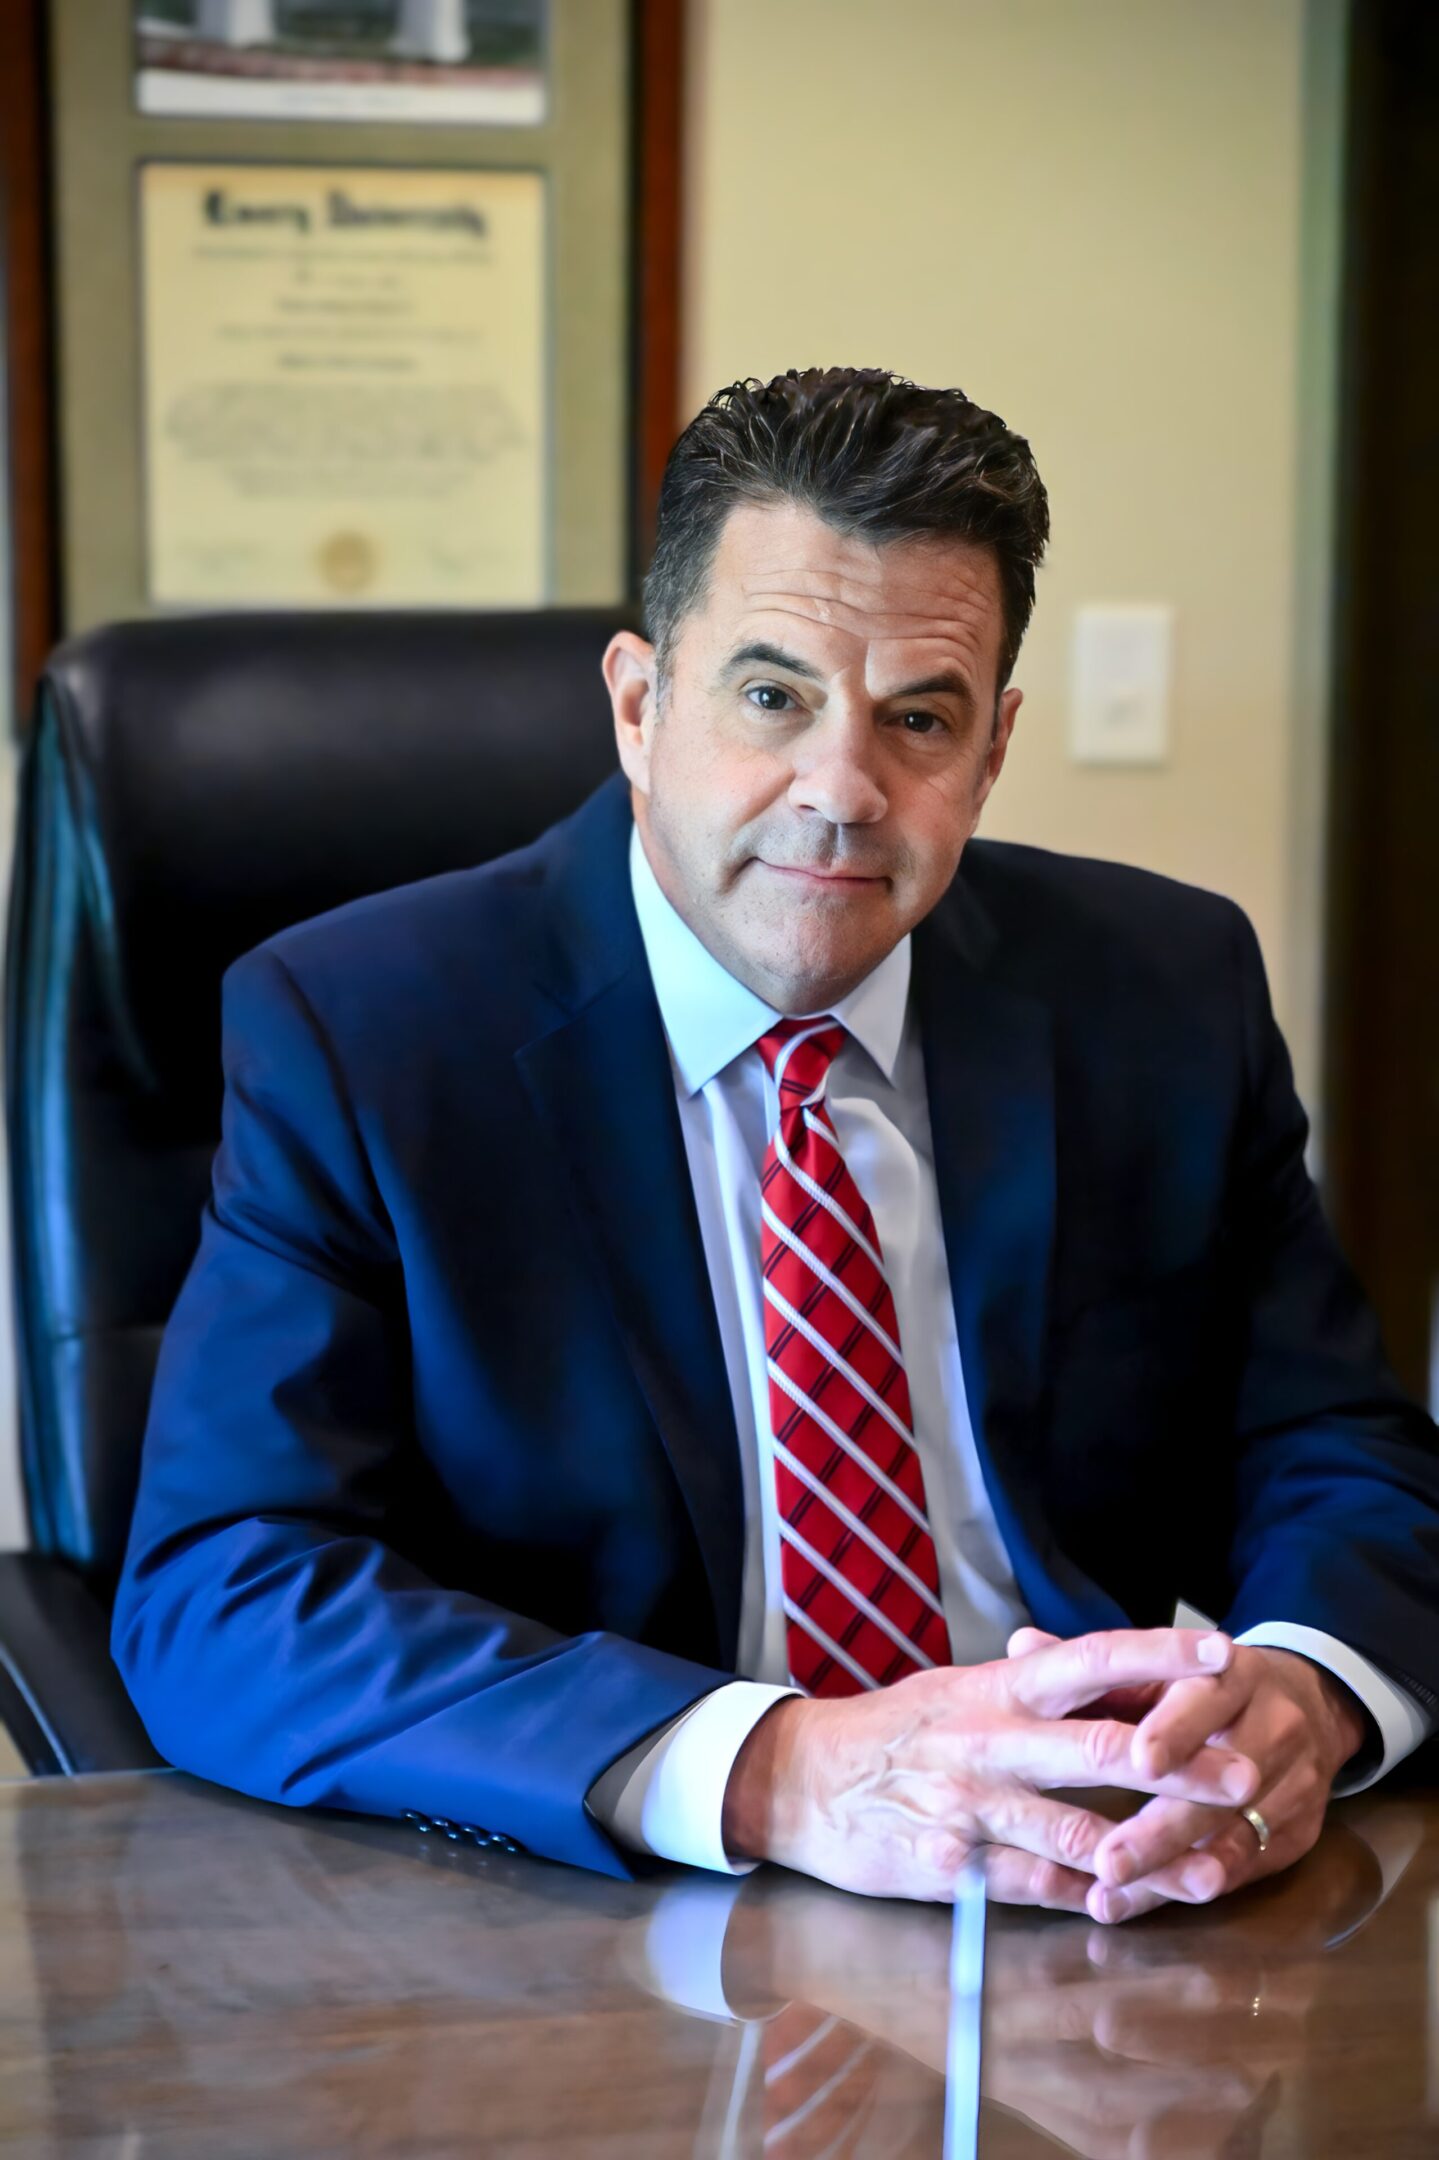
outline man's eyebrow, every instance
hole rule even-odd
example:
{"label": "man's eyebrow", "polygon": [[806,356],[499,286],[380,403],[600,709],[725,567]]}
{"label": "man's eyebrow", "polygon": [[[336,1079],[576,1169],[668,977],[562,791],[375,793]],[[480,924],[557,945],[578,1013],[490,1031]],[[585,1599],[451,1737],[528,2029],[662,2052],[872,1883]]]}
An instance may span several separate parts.
{"label": "man's eyebrow", "polygon": [[[823,681],[821,673],[809,663],[768,641],[755,641],[738,648],[724,663],[721,675],[730,676],[752,663],[768,666],[814,682]],[[884,703],[923,696],[954,695],[968,711],[975,707],[975,694],[966,678],[956,670],[946,669],[885,694]]]}
{"label": "man's eyebrow", "polygon": [[973,709],[975,701],[973,690],[962,674],[952,670],[943,671],[907,685],[887,694],[883,702],[892,703],[902,699],[949,694],[956,696],[965,707]]}
{"label": "man's eyebrow", "polygon": [[823,679],[819,671],[807,662],[777,646],[765,641],[757,641],[744,645],[729,656],[722,670],[723,675],[733,674],[744,666],[755,663],[776,668],[816,683]]}

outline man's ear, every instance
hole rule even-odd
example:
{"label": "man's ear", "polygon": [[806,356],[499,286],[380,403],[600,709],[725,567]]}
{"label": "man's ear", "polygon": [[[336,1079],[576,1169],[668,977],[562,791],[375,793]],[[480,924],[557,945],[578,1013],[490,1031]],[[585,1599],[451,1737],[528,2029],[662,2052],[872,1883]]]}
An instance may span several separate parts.
{"label": "man's ear", "polygon": [[1002,770],[1016,719],[1024,694],[1019,688],[1008,688],[1002,694],[998,703],[992,735],[986,758],[984,774],[974,805],[974,819],[970,832],[977,826],[982,809]]}
{"label": "man's ear", "polygon": [[655,648],[635,633],[623,630],[612,638],[603,658],[602,670],[610,696],[620,765],[633,787],[648,794],[649,748],[651,732],[658,708],[658,681]]}

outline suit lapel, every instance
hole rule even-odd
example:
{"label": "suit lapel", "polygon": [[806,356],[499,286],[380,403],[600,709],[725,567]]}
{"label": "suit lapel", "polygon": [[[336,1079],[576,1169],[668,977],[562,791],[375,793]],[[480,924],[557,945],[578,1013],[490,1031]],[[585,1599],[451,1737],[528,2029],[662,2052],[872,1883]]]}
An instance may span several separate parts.
{"label": "suit lapel", "polygon": [[569,1006],[565,1019],[517,1052],[516,1064],[557,1156],[566,1165],[576,1206],[633,1366],[688,1508],[712,1593],[721,1658],[732,1663],[737,1645],[744,1529],[741,1471],[728,1379],[677,1109],[670,1060],[630,895],[627,858],[630,823],[627,796],[606,787],[573,824],[574,844],[557,880],[557,951],[551,991]]}
{"label": "suit lapel", "polygon": [[[515,1054],[519,1071],[569,1183],[634,1370],[684,1497],[710,1585],[722,1662],[733,1663],[738,1636],[744,1520],[738,1445],[723,1352],[675,1098],[670,1062],[630,892],[627,854],[631,822],[626,789],[617,776],[560,833],[552,853],[552,955],[544,986],[563,1017]],[[964,1378],[982,1471],[1022,1597],[1038,1624],[1064,1635],[1126,1623],[1121,1607],[1066,1555],[1043,1510],[1041,1441],[1047,1408],[1045,1366],[1056,1197],[1053,1040],[1047,1006],[1001,978],[993,922],[962,879],[914,936],[914,985],[927,1079],[935,1168]]]}
{"label": "suit lapel", "polygon": [[1004,983],[990,963],[996,940],[992,922],[962,883],[914,936],[914,975],[935,1152],[935,1168],[967,1398],[985,1482],[1021,1594],[1037,1624],[1063,1634],[1125,1623],[1120,1607],[1064,1554],[1043,1511],[1041,1445],[1045,1412],[1045,1363],[1056,1201],[1054,1063],[1051,1018],[1043,1002]]}

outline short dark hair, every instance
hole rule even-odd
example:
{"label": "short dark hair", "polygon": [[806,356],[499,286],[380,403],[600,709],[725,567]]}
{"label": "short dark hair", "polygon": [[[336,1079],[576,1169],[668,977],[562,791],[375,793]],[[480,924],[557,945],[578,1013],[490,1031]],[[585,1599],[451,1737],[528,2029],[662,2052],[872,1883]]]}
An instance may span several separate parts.
{"label": "short dark hair", "polygon": [[663,674],[667,673],[680,623],[702,600],[724,522],[734,506],[789,501],[812,511],[839,532],[879,544],[931,534],[983,544],[993,551],[1001,589],[1004,629],[998,685],[1007,683],[1033,608],[1035,577],[1050,532],[1047,496],[1027,441],[958,389],[924,388],[879,368],[790,369],[767,383],[748,378],[718,391],[681,434],[667,461],[660,493],[655,548],[644,586],[645,619]]}

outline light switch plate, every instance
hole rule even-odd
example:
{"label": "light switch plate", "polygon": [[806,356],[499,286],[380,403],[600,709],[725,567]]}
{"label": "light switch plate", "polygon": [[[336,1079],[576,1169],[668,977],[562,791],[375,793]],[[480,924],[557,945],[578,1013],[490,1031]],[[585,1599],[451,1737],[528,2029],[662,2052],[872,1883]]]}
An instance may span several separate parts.
{"label": "light switch plate", "polygon": [[1076,763],[1161,765],[1169,755],[1169,707],[1174,609],[1165,604],[1090,604],[1076,610],[1073,645],[1070,720],[1070,755]]}

